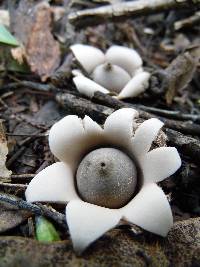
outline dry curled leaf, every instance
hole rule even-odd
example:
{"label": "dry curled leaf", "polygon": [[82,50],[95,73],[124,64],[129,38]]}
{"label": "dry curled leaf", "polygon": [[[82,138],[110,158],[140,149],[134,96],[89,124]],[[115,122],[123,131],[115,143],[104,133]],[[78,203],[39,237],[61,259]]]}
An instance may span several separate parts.
{"label": "dry curled leaf", "polygon": [[182,89],[188,85],[192,79],[195,71],[196,69],[197,63],[196,61],[189,52],[183,53],[185,54],[180,55],[176,58],[171,63],[166,70],[168,77],[167,83],[166,84],[167,88],[168,88],[165,96],[167,104],[171,104],[175,95],[176,95],[178,91]]}
{"label": "dry curled leaf", "polygon": [[6,162],[8,151],[7,143],[3,127],[2,121],[0,121],[0,181],[6,182],[10,181],[10,177],[12,172],[7,169],[5,164]]}

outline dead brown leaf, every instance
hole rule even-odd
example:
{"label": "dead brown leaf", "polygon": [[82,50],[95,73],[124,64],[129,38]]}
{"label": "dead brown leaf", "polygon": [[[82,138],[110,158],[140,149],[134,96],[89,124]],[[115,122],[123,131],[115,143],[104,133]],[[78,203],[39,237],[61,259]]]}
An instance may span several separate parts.
{"label": "dead brown leaf", "polygon": [[47,78],[51,76],[60,64],[60,51],[58,42],[54,38],[51,32],[52,14],[51,8],[47,2],[41,1],[37,4],[33,1],[22,0],[19,5],[17,9],[12,11],[11,20],[11,27],[17,39],[21,42],[25,49],[24,55],[32,71],[40,76],[42,81],[46,81]]}

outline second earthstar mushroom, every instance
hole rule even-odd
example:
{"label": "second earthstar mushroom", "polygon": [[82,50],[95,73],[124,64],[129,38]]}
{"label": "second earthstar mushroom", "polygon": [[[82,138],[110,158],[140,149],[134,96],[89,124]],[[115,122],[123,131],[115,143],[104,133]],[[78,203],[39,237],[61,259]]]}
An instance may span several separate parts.
{"label": "second earthstar mushroom", "polygon": [[143,70],[142,65],[142,60],[139,54],[135,50],[126,47],[120,46],[115,45],[110,47],[105,54],[101,50],[91,46],[87,45],[79,44],[75,44],[70,47],[73,53],[75,58],[79,64],[86,74],[85,77],[81,71],[73,71],[76,77],[75,76],[73,80],[78,91],[83,94],[89,97],[93,97],[94,93],[97,91],[107,94],[108,93],[114,93],[118,99],[122,99],[127,98],[134,97],[145,91],[148,87],[149,83],[150,73]]}

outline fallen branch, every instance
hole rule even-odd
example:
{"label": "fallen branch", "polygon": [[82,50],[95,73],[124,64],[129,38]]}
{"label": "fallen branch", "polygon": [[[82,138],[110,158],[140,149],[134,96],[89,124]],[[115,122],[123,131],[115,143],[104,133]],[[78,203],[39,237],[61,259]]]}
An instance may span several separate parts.
{"label": "fallen branch", "polygon": [[119,100],[115,99],[108,95],[103,94],[99,92],[96,92],[94,96],[94,101],[98,101],[102,104],[103,103],[108,106],[114,109],[118,109],[124,107],[136,108],[139,112],[140,117],[144,119],[148,119],[154,117],[156,117],[160,119],[165,123],[165,127],[173,129],[181,132],[185,134],[198,135],[200,135],[200,125],[198,124],[192,123],[189,121],[182,122],[182,121],[173,120],[167,119],[161,116],[157,116],[151,113],[144,111],[144,106],[140,107],[140,105],[128,104]]}
{"label": "fallen branch", "polygon": [[56,95],[56,99],[59,105],[63,108],[69,112],[75,113],[76,114],[80,116],[88,115],[93,119],[97,120],[99,123],[103,123],[109,114],[110,115],[114,110],[114,109],[107,107],[103,105],[95,104],[85,98],[79,97],[69,93],[61,93]]}
{"label": "fallen branch", "polygon": [[145,0],[137,0],[139,1],[134,1],[112,4],[114,5],[108,5],[96,8],[73,12],[68,17],[69,21],[79,28],[90,25],[95,25],[109,21],[119,21],[129,17],[133,17],[145,15],[152,14],[169,10],[185,8],[191,8],[197,7],[199,1],[191,0],[184,0],[180,1],[170,0],[153,0],[149,1]]}
{"label": "fallen branch", "polygon": [[[97,98],[102,103],[104,98],[104,104],[108,104],[109,108],[105,106],[99,104],[95,104],[88,100],[80,97],[74,96],[68,93],[57,96],[57,100],[60,105],[69,112],[69,111],[81,116],[88,115],[92,118],[96,120],[100,123],[103,123],[107,117],[116,109],[124,107],[136,107],[132,105],[127,104],[102,93],[99,92],[95,94],[94,98],[97,102]],[[197,139],[186,136],[179,132],[173,129],[180,129],[184,132],[195,131],[195,127],[198,126],[198,131],[200,134],[200,125],[193,124],[186,122],[185,124],[182,122],[178,122],[173,120],[169,120],[161,118],[165,123],[165,129],[170,143],[180,149],[185,155],[188,155],[193,159],[191,160],[199,163],[200,157],[200,143]],[[140,117],[144,119],[148,119],[156,116],[141,110],[139,110]],[[169,125],[172,129],[169,129]],[[190,128],[187,127],[190,125]]]}

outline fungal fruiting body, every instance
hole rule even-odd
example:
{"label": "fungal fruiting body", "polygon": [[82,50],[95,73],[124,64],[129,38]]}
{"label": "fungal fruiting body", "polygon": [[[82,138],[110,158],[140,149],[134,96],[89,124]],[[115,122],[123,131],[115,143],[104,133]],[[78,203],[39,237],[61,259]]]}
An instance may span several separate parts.
{"label": "fungal fruiting body", "polygon": [[86,77],[79,71],[73,71],[75,76],[73,80],[77,89],[80,93],[84,94],[89,97],[93,97],[94,93],[98,91],[106,94],[109,93],[115,93],[118,99],[122,99],[136,96],[143,92],[148,88],[150,75],[149,72],[144,71],[142,67],[143,62],[139,54],[135,50],[126,47],[120,46],[115,45],[110,47],[105,54],[100,50],[92,46],[79,44],[71,45],[71,49],[73,53],[75,58],[88,77]]}
{"label": "fungal fruiting body", "polygon": [[83,120],[74,115],[68,115],[53,125],[49,134],[49,144],[52,152],[60,161],[44,169],[33,178],[26,191],[26,199],[30,202],[36,201],[66,203],[66,219],[75,251],[80,254],[93,242],[100,237],[107,231],[113,228],[121,222],[135,224],[148,231],[162,236],[166,236],[173,223],[172,212],[166,196],[160,187],[156,184],[174,173],[181,166],[181,159],[175,147],[160,147],[152,149],[152,143],[156,138],[163,124],[160,120],[153,118],[137,124],[138,111],[128,108],[123,108],[112,113],[106,120],[103,128],[86,115]]}

